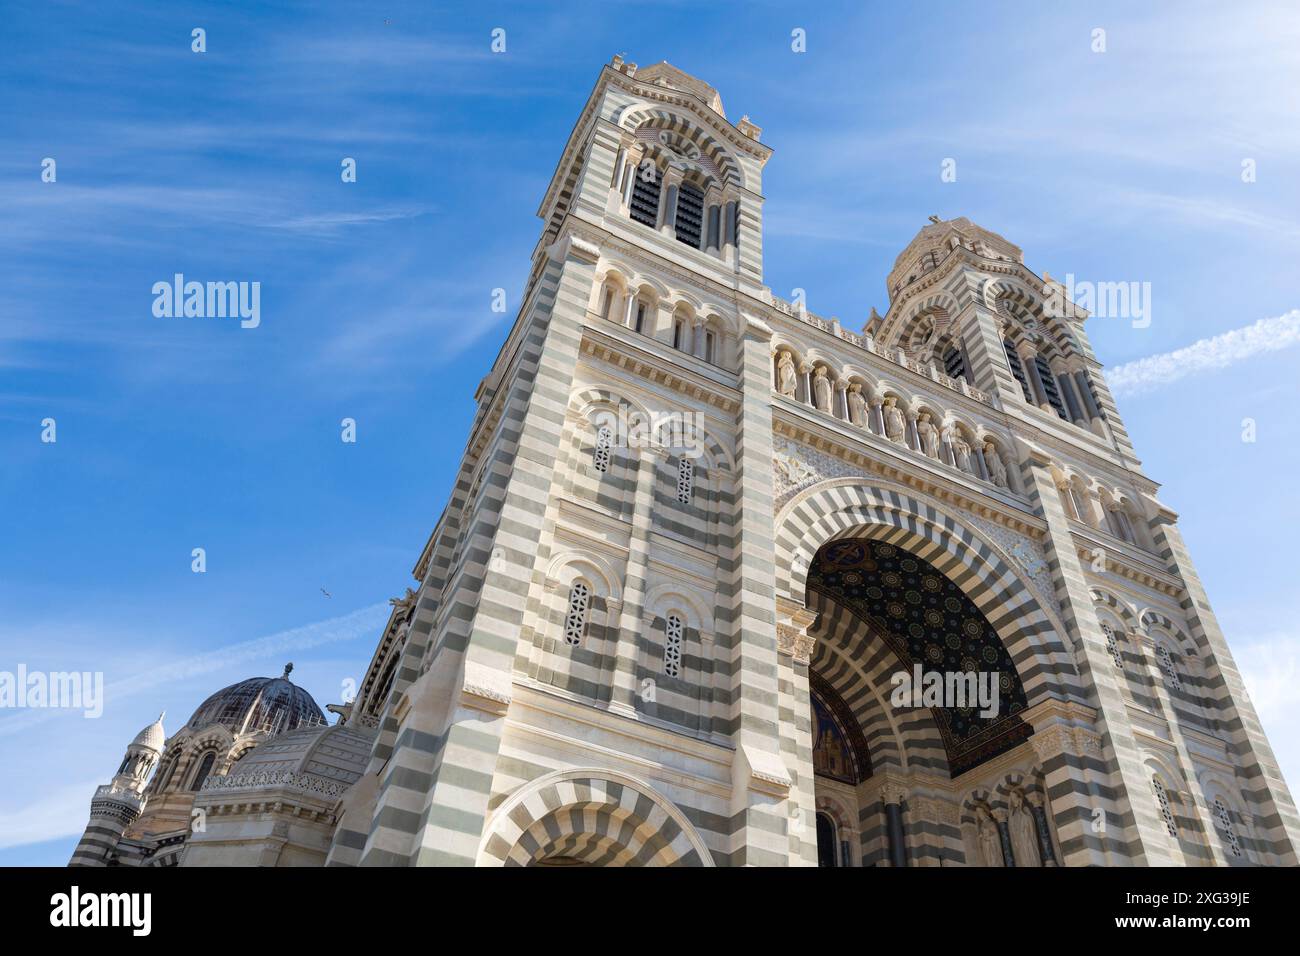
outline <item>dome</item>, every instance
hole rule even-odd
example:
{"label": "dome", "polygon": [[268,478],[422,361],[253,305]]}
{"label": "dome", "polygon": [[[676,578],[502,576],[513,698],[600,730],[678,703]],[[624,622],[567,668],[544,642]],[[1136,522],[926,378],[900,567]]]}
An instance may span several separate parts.
{"label": "dome", "polygon": [[162,722],[166,712],[162,712],[155,721],[141,730],[132,741],[131,746],[145,748],[159,753],[163,750],[166,738]]}
{"label": "dome", "polygon": [[196,730],[215,723],[221,724],[235,734],[263,731],[276,734],[294,730],[300,727],[321,726],[327,724],[324,715],[310,694],[290,681],[288,676],[293,667],[289,664],[281,678],[258,677],[246,679],[223,689],[210,696],[196,710],[186,726]]}

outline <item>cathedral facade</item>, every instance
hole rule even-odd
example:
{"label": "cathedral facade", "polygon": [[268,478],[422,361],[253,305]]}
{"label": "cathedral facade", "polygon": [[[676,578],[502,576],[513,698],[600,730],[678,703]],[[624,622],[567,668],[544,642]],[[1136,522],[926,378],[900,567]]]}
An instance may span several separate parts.
{"label": "cathedral facade", "polygon": [[965,219],[930,220],[901,252],[887,278],[889,307],[856,332],[764,286],[762,172],[771,152],[749,117],[728,121],[718,91],[664,62],[641,70],[617,57],[600,72],[539,208],[543,227],[517,319],[476,395],[477,409],[451,498],[414,567],[415,586],[396,601],[358,694],[333,725],[275,681],[224,690],[167,741],[160,724],[141,732],[114,782],[102,789],[74,863],[341,865],[1029,866],[1297,864],[1300,820],[1170,510],[1142,470],[1075,307],[1056,282],[1029,269],[1015,244]]}

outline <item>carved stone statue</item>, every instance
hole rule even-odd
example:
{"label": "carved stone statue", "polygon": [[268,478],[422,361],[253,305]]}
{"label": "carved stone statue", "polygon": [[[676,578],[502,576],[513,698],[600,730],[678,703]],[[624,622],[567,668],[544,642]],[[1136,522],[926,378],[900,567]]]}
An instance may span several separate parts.
{"label": "carved stone statue", "polygon": [[991,442],[984,445],[985,459],[992,481],[996,486],[1004,488],[1008,487],[1008,479],[1007,470],[995,445]]}
{"label": "carved stone statue", "polygon": [[1005,867],[1005,861],[1002,850],[1001,839],[997,825],[987,807],[981,805],[976,809],[977,825],[977,836],[982,865],[990,867]]}
{"label": "carved stone statue", "polygon": [[905,429],[905,419],[903,413],[897,406],[895,397],[891,396],[885,399],[883,413],[887,437],[891,440],[900,443],[906,444]]}
{"label": "carved stone statue", "polygon": [[831,412],[831,403],[832,387],[825,366],[817,366],[813,381],[814,398],[816,407],[823,412]]}
{"label": "carved stone statue", "polygon": [[850,420],[854,425],[865,426],[867,422],[867,404],[861,393],[861,384],[855,383],[848,388],[847,403]]}
{"label": "carved stone statue", "polygon": [[798,379],[793,359],[791,353],[783,350],[778,365],[778,385],[780,393],[789,397],[794,397],[797,391]]}
{"label": "carved stone statue", "polygon": [[971,457],[971,447],[966,441],[960,438],[955,438],[952,444],[955,463],[958,468],[963,471],[969,473],[974,473]]}
{"label": "carved stone statue", "polygon": [[939,430],[930,422],[930,413],[923,412],[919,415],[916,427],[923,452],[932,459],[939,459]]}
{"label": "carved stone statue", "polygon": [[1017,867],[1038,867],[1042,865],[1035,822],[1029,809],[1025,803],[1023,794],[1018,790],[1012,790],[1009,799],[1009,818],[1008,825],[1014,861]]}

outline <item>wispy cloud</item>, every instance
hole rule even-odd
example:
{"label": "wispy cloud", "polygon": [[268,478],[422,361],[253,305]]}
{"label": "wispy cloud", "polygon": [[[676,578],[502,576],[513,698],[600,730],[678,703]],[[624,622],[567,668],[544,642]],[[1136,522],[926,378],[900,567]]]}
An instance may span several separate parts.
{"label": "wispy cloud", "polygon": [[30,803],[13,811],[0,814],[0,849],[42,842],[79,833],[85,823],[90,797],[102,781],[67,784],[46,792]]}
{"label": "wispy cloud", "polygon": [[[377,603],[342,616],[324,620],[219,648],[206,653],[180,659],[105,685],[104,694],[108,701],[116,702],[163,685],[226,669],[241,663],[259,660],[289,651],[304,650],[376,635],[383,626],[389,612],[387,603]],[[0,721],[0,737],[11,735],[69,712],[56,709],[27,709]]]}
{"label": "wispy cloud", "polygon": [[1115,394],[1131,396],[1150,392],[1202,371],[1224,368],[1259,354],[1276,351],[1300,344],[1300,309],[1294,309],[1283,315],[1260,320],[1251,325],[1197,341],[1186,347],[1116,366],[1107,372],[1107,380]]}

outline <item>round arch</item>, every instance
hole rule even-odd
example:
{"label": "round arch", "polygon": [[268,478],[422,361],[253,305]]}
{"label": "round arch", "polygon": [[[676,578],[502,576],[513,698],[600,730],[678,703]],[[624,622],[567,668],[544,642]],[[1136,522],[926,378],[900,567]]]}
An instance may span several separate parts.
{"label": "round arch", "polygon": [[895,545],[930,563],[966,594],[996,631],[1017,669],[1030,706],[1048,697],[1084,700],[1076,669],[1063,642],[1065,632],[1033,594],[1030,585],[990,541],[932,503],[887,487],[865,485],[859,477],[821,481],[795,496],[776,517],[776,595],[801,606],[804,602],[807,576],[815,555],[826,543],[846,537],[865,537]]}
{"label": "round arch", "polygon": [[518,788],[493,814],[484,832],[477,855],[478,866],[524,866],[556,856],[591,863],[638,866],[714,866],[713,859],[704,842],[681,810],[646,782],[620,772],[593,768],[555,771]]}

